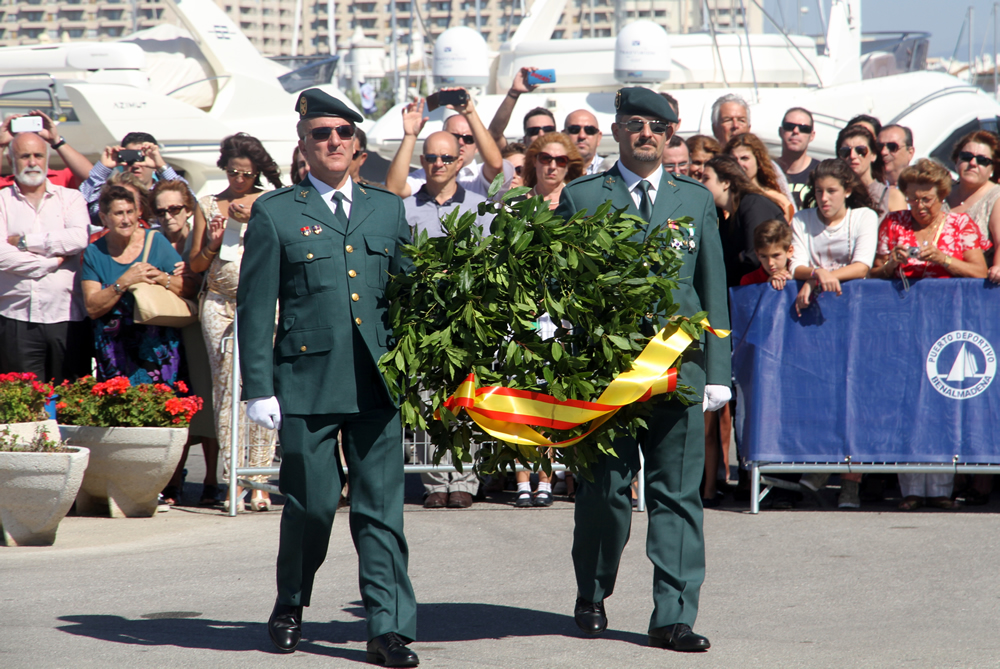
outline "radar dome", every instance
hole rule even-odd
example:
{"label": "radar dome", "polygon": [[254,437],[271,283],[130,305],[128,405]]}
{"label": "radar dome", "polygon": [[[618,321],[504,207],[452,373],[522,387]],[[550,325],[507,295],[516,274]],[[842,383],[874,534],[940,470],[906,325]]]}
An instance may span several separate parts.
{"label": "radar dome", "polygon": [[615,52],[614,73],[616,80],[623,83],[658,83],[670,77],[670,55],[668,34],[662,26],[647,20],[639,20],[624,26],[617,36]]}
{"label": "radar dome", "polygon": [[488,51],[485,40],[479,33],[469,27],[453,27],[443,32],[435,41],[433,66],[432,71],[434,84],[439,87],[452,86],[480,86],[488,84],[489,74]]}

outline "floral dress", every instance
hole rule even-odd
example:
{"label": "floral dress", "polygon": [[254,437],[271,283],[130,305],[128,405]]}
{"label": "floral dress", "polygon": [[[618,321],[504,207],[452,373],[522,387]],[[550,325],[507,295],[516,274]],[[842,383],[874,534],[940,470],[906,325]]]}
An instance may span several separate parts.
{"label": "floral dress", "polygon": [[[125,292],[111,310],[93,321],[97,378],[102,381],[119,376],[127,377],[132,384],[149,383],[173,384],[178,381],[181,367],[181,333],[177,328],[135,324],[133,316],[135,304],[133,294]],[[141,260],[141,256],[131,263],[123,264],[114,260],[107,251],[107,238],[102,238],[85,250],[81,279],[99,282],[103,288],[113,285],[132,265]],[[147,261],[162,271],[172,272],[174,264],[181,258],[162,235],[156,235]]]}
{"label": "floral dress", "polygon": [[[966,213],[948,213],[937,238],[937,248],[947,255],[959,260],[964,260],[964,251],[983,248],[979,227]],[[910,247],[918,246],[914,230],[914,220],[910,211],[904,210],[888,214],[880,226],[876,254],[882,256],[888,256],[891,250],[897,246]],[[915,258],[908,258],[902,269],[908,279],[932,278],[950,278],[954,276],[943,266]]]}

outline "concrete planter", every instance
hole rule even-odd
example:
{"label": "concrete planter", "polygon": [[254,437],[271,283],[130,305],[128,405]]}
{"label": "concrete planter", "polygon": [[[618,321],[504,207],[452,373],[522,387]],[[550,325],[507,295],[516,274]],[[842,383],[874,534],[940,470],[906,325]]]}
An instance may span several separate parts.
{"label": "concrete planter", "polygon": [[180,459],[188,434],[188,428],[144,427],[118,427],[110,428],[60,425],[59,429],[63,439],[73,445],[90,448],[90,459],[77,500],[77,513],[82,515],[109,514],[112,518],[135,517],[152,517],[156,512],[158,495],[170,479]]}
{"label": "concrete planter", "polygon": [[[72,447],[68,453],[0,452],[0,541],[7,546],[48,546],[54,543],[59,523],[71,508],[82,482],[89,458],[89,451],[85,448]],[[27,439],[33,438],[36,424],[18,424],[17,433]],[[47,427],[52,438],[59,434],[54,420],[37,423]],[[15,432],[15,425],[11,425],[11,433]]]}

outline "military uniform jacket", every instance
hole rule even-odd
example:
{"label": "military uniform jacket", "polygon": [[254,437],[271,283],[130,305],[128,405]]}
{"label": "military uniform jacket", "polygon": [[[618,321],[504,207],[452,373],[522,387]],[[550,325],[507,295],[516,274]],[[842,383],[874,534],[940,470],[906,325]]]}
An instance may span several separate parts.
{"label": "military uniform jacket", "polygon": [[[389,346],[388,301],[384,292],[391,275],[404,270],[401,248],[410,238],[401,198],[386,191],[354,183],[349,221],[345,231],[308,178],[301,183],[260,196],[254,203],[245,237],[237,301],[239,347],[244,399],[277,396],[283,413],[302,414],[350,413],[354,397],[355,356],[369,356],[373,366]],[[275,303],[280,307],[276,332],[274,324]],[[357,345],[356,329],[365,346]]]}
{"label": "military uniform jacket", "polygon": [[[688,216],[692,218],[693,235],[687,239],[684,251],[684,264],[677,279],[679,286],[673,293],[673,299],[680,304],[679,315],[690,316],[703,310],[708,312],[708,318],[714,328],[729,329],[729,320],[726,275],[716,209],[711,193],[701,184],[687,177],[664,172],[657,189],[650,224],[664,228],[669,220]],[[638,217],[639,213],[617,164],[605,173],[582,177],[564,186],[556,213],[566,218],[583,209],[592,213],[608,199],[616,209],[626,208],[628,213]],[[731,385],[731,346],[729,338],[722,339],[707,333],[702,341],[705,352],[706,384],[727,386]]]}

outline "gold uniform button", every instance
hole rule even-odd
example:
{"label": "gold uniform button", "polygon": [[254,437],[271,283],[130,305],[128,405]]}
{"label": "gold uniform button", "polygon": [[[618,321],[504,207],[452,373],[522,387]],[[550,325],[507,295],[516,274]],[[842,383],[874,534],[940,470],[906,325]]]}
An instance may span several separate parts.
{"label": "gold uniform button", "polygon": [[355,318],[356,325],[361,325],[362,323],[362,319],[359,317]]}
{"label": "gold uniform button", "polygon": [[349,277],[353,278],[357,276],[357,274],[355,270],[351,269],[348,273]]}
{"label": "gold uniform button", "polygon": [[352,253],[353,251],[354,250],[352,245],[347,245],[345,249],[347,253]]}
{"label": "gold uniform button", "polygon": [[384,249],[384,250],[387,254],[389,253],[389,249],[387,248]]}
{"label": "gold uniform button", "polygon": [[307,260],[311,260],[314,256],[312,253],[308,253],[306,256],[306,258]]}
{"label": "gold uniform button", "polygon": [[307,346],[304,345],[300,347],[300,351],[302,352],[306,352],[307,350]]}
{"label": "gold uniform button", "polygon": [[359,296],[357,293],[353,293],[351,296],[352,300],[356,302],[357,301],[361,298]]}

